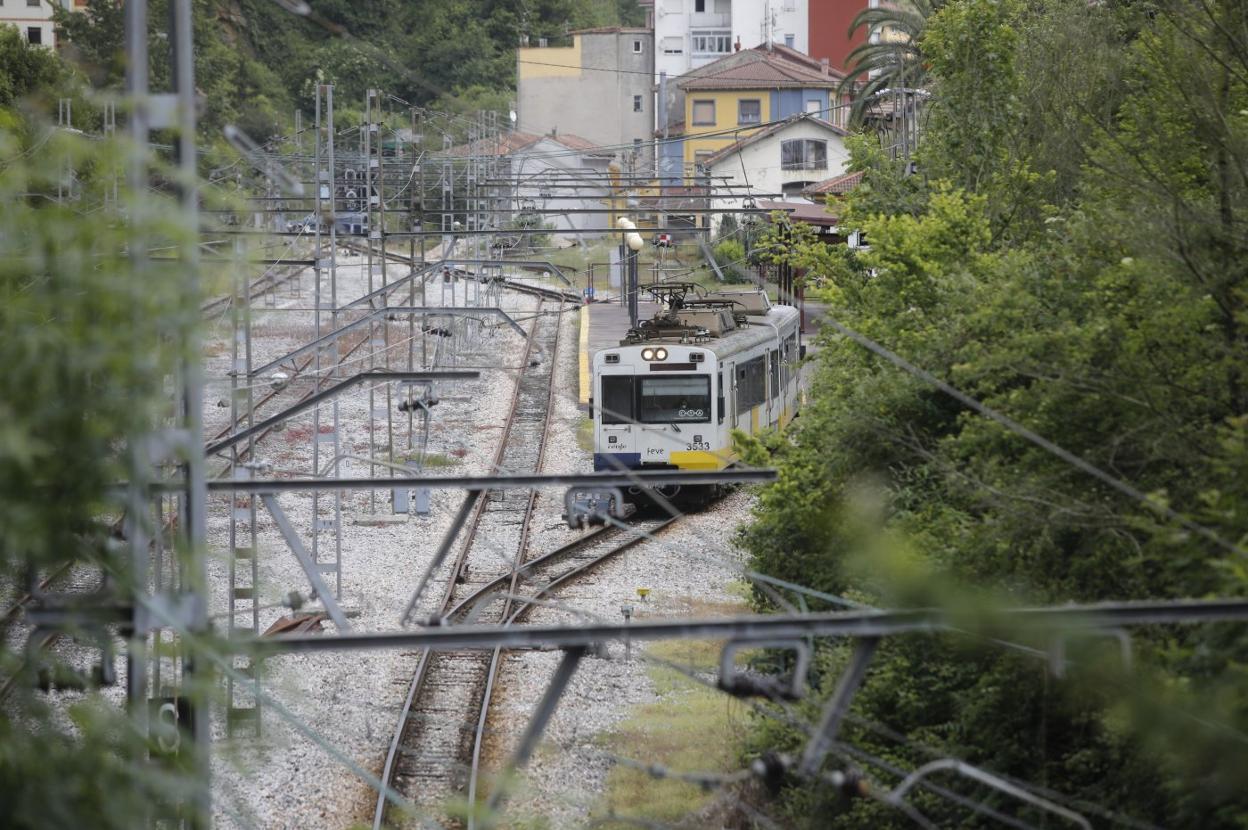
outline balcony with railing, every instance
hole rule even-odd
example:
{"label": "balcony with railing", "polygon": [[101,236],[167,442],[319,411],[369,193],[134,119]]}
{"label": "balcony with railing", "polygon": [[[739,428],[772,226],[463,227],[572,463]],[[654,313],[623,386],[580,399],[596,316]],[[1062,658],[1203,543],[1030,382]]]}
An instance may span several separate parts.
{"label": "balcony with railing", "polygon": [[731,13],[718,13],[707,11],[709,12],[691,12],[689,18],[689,26],[691,29],[698,28],[731,28]]}

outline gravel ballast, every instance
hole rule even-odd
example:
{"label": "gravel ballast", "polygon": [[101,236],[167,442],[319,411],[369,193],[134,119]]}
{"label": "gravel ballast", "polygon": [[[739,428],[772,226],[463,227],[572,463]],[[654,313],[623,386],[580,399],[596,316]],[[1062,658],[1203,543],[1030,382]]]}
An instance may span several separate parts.
{"label": "gravel ballast", "polygon": [[[272,705],[266,705],[259,739],[244,724],[236,738],[226,738],[224,710],[214,711],[214,819],[220,827],[342,827],[371,820],[376,793],[361,775],[378,775],[417,656],[397,650],[282,656],[265,661],[262,690],[304,727],[295,726]],[[530,614],[527,623],[575,623],[591,617],[619,620],[622,605],[632,605],[634,617],[717,613],[740,602],[729,587],[743,569],[730,537],[748,512],[752,496],[740,490],[565,587],[552,606]],[[619,643],[583,661],[509,805],[509,815],[544,815],[557,828],[583,825],[604,787],[611,762],[593,743],[628,716],[631,707],[658,699],[638,648],[627,661]],[[342,603],[354,631],[392,630],[464,495],[457,491],[434,491],[431,515],[389,523],[389,493],[350,493],[342,500]],[[487,474],[514,385],[522,338],[503,326],[489,326],[474,347],[439,367],[477,369],[480,380],[440,385],[428,450],[452,465],[431,473]],[[501,668],[489,726],[485,776],[497,770],[515,746],[558,661],[558,653],[532,651],[507,654]],[[556,373],[554,425],[547,439],[543,470],[552,473],[592,470],[592,455],[577,442],[584,415],[577,405],[578,314],[565,313]],[[268,514],[260,508],[257,523],[261,604],[260,631],[290,611],[277,605],[290,590],[308,596],[307,580]],[[291,351],[315,335],[311,312],[269,312],[256,303],[253,363],[257,365]],[[259,443],[255,456],[273,469],[310,474],[313,416],[305,412]],[[230,498],[214,496],[210,505],[212,613],[222,616],[228,606]],[[578,536],[562,522],[562,491],[541,492],[531,530],[530,555],[539,555]],[[368,390],[362,386],[339,398],[340,453],[368,455]],[[217,384],[208,394],[229,402],[230,329],[225,319],[208,345],[208,374]],[[279,503],[308,547],[314,518],[309,495],[279,496]],[[367,278],[360,258],[339,259],[339,299],[365,293]],[[536,298],[503,291],[503,308],[523,321],[537,306]],[[345,477],[385,475],[385,469],[347,458],[338,473]],[[304,277],[297,296],[279,291],[279,305],[311,307],[310,274]],[[209,401],[205,431],[210,436],[228,424],[228,410]],[[261,418],[309,387],[294,383],[260,413]],[[427,589],[421,610],[429,613],[442,575]],[[392,344],[407,338],[406,322],[391,324]],[[333,496],[322,495],[320,518],[332,516]],[[399,345],[393,369],[406,367],[406,345]],[[442,286],[430,283],[429,304],[441,302]],[[329,443],[322,443],[320,465],[326,470]],[[334,558],[331,544],[321,546],[321,560]],[[457,303],[468,284],[453,285]],[[395,442],[406,441],[406,421]],[[257,397],[269,388],[261,377]],[[321,431],[330,421],[322,408]],[[651,589],[643,601],[636,588]],[[249,626],[250,614],[236,618]]]}

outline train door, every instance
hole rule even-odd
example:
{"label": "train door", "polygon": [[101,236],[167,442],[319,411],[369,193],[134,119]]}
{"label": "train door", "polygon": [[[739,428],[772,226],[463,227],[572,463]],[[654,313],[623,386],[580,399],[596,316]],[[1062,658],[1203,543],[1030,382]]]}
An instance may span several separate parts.
{"label": "train door", "polygon": [[784,402],[780,397],[781,392],[780,379],[780,349],[768,352],[768,381],[769,385],[768,404],[768,426],[773,427],[780,422],[780,414],[784,409]]}
{"label": "train door", "polygon": [[736,365],[734,375],[735,381],[736,427],[749,434],[756,434],[761,427],[765,426],[767,382],[766,375],[766,354],[761,354]]}
{"label": "train door", "polygon": [[[640,459],[627,457],[638,454],[634,386],[634,377],[630,375],[601,375],[596,405],[599,434],[595,449],[596,453],[611,457],[621,455],[626,457],[615,459],[618,463],[628,466],[635,466]],[[609,469],[615,466],[604,457],[601,467],[596,457],[595,469]]]}
{"label": "train door", "polygon": [[728,408],[731,397],[730,389],[725,384],[731,380],[731,367],[720,363],[716,378],[716,411],[717,422],[722,433],[722,426],[728,417]]}
{"label": "train door", "polygon": [[786,380],[786,404],[790,417],[796,415],[800,398],[799,385],[799,357],[798,336],[795,331],[785,340],[786,364],[788,371],[788,376]]}

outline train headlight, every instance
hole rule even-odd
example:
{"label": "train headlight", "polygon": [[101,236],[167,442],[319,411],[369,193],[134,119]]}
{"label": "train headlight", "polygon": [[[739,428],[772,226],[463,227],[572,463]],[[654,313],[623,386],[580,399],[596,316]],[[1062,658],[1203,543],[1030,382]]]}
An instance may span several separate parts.
{"label": "train headlight", "polygon": [[659,348],[655,350],[654,359],[660,361],[666,360],[668,354],[665,348]]}
{"label": "train headlight", "polygon": [[653,349],[647,348],[642,350],[641,355],[644,361],[652,361],[655,357],[655,350]]}

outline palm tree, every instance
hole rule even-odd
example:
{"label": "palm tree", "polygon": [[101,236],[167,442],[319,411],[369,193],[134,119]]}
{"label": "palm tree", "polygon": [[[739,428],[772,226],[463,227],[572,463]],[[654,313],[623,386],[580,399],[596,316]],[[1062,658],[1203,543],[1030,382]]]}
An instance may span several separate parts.
{"label": "palm tree", "polygon": [[885,0],[883,5],[862,10],[851,23],[850,35],[866,26],[867,40],[847,55],[848,70],[838,89],[838,96],[848,94],[852,96],[851,123],[860,123],[867,108],[878,93],[887,89],[922,88],[927,82],[927,68],[922,56],[921,45],[928,21],[948,0]]}

